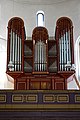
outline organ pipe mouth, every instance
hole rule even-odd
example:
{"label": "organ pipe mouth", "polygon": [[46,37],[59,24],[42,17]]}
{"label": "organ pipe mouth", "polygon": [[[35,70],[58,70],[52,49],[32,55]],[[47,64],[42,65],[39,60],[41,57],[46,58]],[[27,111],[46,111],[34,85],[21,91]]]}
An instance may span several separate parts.
{"label": "organ pipe mouth", "polygon": [[70,68],[71,72],[73,69],[75,72],[76,69],[75,64],[72,64],[72,66],[70,61],[66,64],[65,65],[66,68]]}
{"label": "organ pipe mouth", "polygon": [[71,68],[70,69],[70,70],[74,70],[75,72],[76,68],[75,64],[72,64]]}
{"label": "organ pipe mouth", "polygon": [[71,61],[68,61],[66,65],[65,63],[65,67],[71,67]]}
{"label": "organ pipe mouth", "polygon": [[10,71],[14,71],[14,64],[11,60],[8,65],[8,67]]}

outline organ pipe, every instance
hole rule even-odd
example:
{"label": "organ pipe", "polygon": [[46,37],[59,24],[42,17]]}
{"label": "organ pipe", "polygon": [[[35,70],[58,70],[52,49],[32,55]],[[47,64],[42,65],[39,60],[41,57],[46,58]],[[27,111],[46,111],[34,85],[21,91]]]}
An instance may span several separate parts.
{"label": "organ pipe", "polygon": [[41,40],[37,42],[35,46],[35,63],[34,61],[35,65],[35,71],[46,71],[46,46]]}
{"label": "organ pipe", "polygon": [[71,64],[71,54],[70,43],[70,30],[68,31],[69,33],[69,37],[68,35],[69,43],[69,60]]}
{"label": "organ pipe", "polygon": [[42,64],[42,72],[44,70],[43,68],[44,66],[44,64],[43,61],[44,63],[43,56],[44,58],[43,49],[44,46],[42,42],[42,62],[41,60]]}
{"label": "organ pipe", "polygon": [[64,66],[70,62],[71,64],[71,56],[70,43],[70,32],[69,31],[65,31],[64,34],[60,33],[62,34],[60,39],[59,37],[59,41],[60,47],[59,46],[60,52],[60,69],[61,71],[66,70],[70,70],[68,68],[64,68],[66,67]]}
{"label": "organ pipe", "polygon": [[73,26],[72,22],[69,18],[65,17],[62,17],[58,19],[56,25],[56,37],[57,43],[59,43],[58,55],[60,56],[58,62],[58,70],[63,71],[67,71],[71,70],[70,67],[70,65],[71,67],[73,62],[74,64],[74,56],[72,48],[74,49],[73,46]]}
{"label": "organ pipe", "polygon": [[38,64],[38,72],[39,70],[39,43],[37,48],[38,52],[38,59],[37,57],[38,60],[36,64]]}
{"label": "organ pipe", "polygon": [[21,18],[17,17],[13,17],[15,18],[11,18],[8,23],[8,42],[9,40],[8,45],[8,56],[9,56],[7,60],[8,65],[8,69],[6,70],[11,71],[23,71],[23,63],[22,54],[23,50],[22,47],[24,43],[25,42],[21,42],[25,39],[24,36],[24,32],[26,32],[22,29],[24,29],[24,22]]}
{"label": "organ pipe", "polygon": [[22,39],[20,38],[20,34],[19,36],[15,30],[14,32],[11,28],[10,39],[10,58],[9,62],[8,67],[10,71],[21,71],[21,58],[22,60],[21,55],[22,47],[21,46],[22,42],[21,44]]}
{"label": "organ pipe", "polygon": [[10,61],[12,61],[12,31],[11,29],[11,33],[10,36],[11,34],[10,43]]}
{"label": "organ pipe", "polygon": [[21,70],[21,37],[20,40],[20,63],[19,61],[20,68],[20,72]]}
{"label": "organ pipe", "polygon": [[15,71],[17,71],[17,34],[15,32]]}
{"label": "organ pipe", "polygon": [[14,48],[15,50],[14,39],[15,39],[13,29],[12,31],[12,35],[11,40],[13,45],[12,48],[13,53],[12,51],[11,55],[12,53],[12,60],[14,64]]}
{"label": "organ pipe", "polygon": [[18,72],[20,70],[19,67],[19,36],[17,34],[17,66]]}
{"label": "organ pipe", "polygon": [[40,72],[41,70],[41,66],[42,62],[41,64],[42,59],[41,61],[42,57],[42,55],[41,48],[42,50],[41,46],[42,48],[41,41],[40,39],[40,45],[39,43],[40,49]]}

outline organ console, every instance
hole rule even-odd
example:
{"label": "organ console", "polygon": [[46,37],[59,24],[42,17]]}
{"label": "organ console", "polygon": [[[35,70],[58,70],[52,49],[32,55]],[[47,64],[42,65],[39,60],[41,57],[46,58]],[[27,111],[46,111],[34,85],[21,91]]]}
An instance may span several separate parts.
{"label": "organ console", "polygon": [[20,18],[18,17],[14,17],[10,19],[8,23],[8,30],[7,57],[7,68],[6,73],[9,75],[14,78],[14,89],[21,90],[46,90],[44,89],[49,90],[62,90],[67,89],[67,78],[69,78],[75,72],[72,68],[72,67],[74,64],[74,54],[73,35],[73,26],[72,22],[69,18],[65,17],[62,17],[57,20],[56,24],[55,39],[53,38],[50,39],[50,38],[48,34],[48,30],[44,27],[36,27],[33,29],[32,36],[32,40],[26,40],[25,33],[24,21]]}

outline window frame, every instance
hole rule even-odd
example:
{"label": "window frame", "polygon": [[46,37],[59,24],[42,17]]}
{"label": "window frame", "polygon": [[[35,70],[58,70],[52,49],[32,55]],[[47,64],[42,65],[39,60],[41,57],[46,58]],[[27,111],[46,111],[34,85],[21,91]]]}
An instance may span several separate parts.
{"label": "window frame", "polygon": [[[37,21],[37,26],[44,26],[44,12],[42,11],[38,11],[36,15],[37,19],[36,18]],[[42,19],[43,25],[39,25],[39,24],[38,21],[39,22],[38,18],[39,20],[39,15],[42,15]]]}

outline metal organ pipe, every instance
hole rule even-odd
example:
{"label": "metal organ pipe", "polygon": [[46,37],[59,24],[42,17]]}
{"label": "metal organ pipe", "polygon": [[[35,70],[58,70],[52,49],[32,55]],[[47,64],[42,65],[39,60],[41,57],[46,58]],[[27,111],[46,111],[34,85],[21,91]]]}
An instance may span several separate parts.
{"label": "metal organ pipe", "polygon": [[43,61],[44,60],[43,62],[44,64],[43,63],[44,67],[44,72],[46,69],[46,46],[44,45],[43,53],[44,55]]}
{"label": "metal organ pipe", "polygon": [[71,64],[71,54],[70,43],[70,29],[68,32],[69,36],[68,34],[69,38],[68,39],[69,41],[69,60]]}
{"label": "metal organ pipe", "polygon": [[12,32],[13,33],[11,28],[10,35],[10,57],[8,67],[10,71],[14,71],[14,66],[12,56],[13,58],[12,52],[13,54],[13,36]]}
{"label": "metal organ pipe", "polygon": [[35,45],[35,71],[37,71],[37,63],[36,65],[37,61],[37,45]]}
{"label": "metal organ pipe", "polygon": [[61,38],[61,71],[62,69],[62,36]]}
{"label": "metal organ pipe", "polygon": [[44,69],[43,70],[44,64],[44,62],[43,57],[44,59],[43,49],[44,45],[43,47],[43,42],[42,44],[42,72]]}
{"label": "metal organ pipe", "polygon": [[[70,63],[69,62],[69,31],[67,31],[66,44],[67,49],[66,52],[67,56],[66,60],[66,64]],[[67,69],[68,71],[68,68]]]}
{"label": "metal organ pipe", "polygon": [[43,53],[42,48],[42,41],[41,44],[41,70],[39,71],[42,71],[42,63],[43,65],[42,60],[42,51]]}
{"label": "metal organ pipe", "polygon": [[34,64],[35,68],[34,66],[35,71],[37,71],[37,65],[36,67],[37,59],[37,45],[35,45],[35,57],[34,55],[35,59],[34,57],[35,61],[34,59]]}
{"label": "metal organ pipe", "polygon": [[45,59],[44,50],[45,48],[43,43],[43,71],[45,71]]}
{"label": "metal organ pipe", "polygon": [[[71,64],[71,57],[70,44],[70,34],[69,30],[67,30],[66,35],[66,64],[70,64],[69,65]],[[69,68],[66,68],[66,70],[69,70]]]}
{"label": "metal organ pipe", "polygon": [[15,71],[17,71],[17,35],[15,31]]}
{"label": "metal organ pipe", "polygon": [[12,50],[13,48],[12,56],[13,56],[12,60],[14,64],[14,32],[12,30],[12,34],[13,44]]}
{"label": "metal organ pipe", "polygon": [[[66,31],[65,44],[66,44],[65,49],[66,47],[65,52],[66,56],[65,57],[66,61],[65,59],[65,64],[67,64],[68,59],[67,61],[68,56],[67,52],[68,48],[67,41],[68,43],[68,32]],[[67,68],[66,69],[67,71]]]}
{"label": "metal organ pipe", "polygon": [[36,44],[36,69],[38,72],[38,44]]}
{"label": "metal organ pipe", "polygon": [[71,69],[72,63],[70,62],[74,62],[74,58],[71,57],[75,56],[73,54],[72,48],[73,46],[72,41],[73,43],[73,27],[72,22],[69,18],[65,17],[61,17],[63,18],[58,19],[56,26],[56,34],[57,44],[59,41],[59,51],[58,52],[60,57],[59,58],[58,63],[59,61],[58,65],[58,69],[61,71],[67,71],[71,70],[70,67]]}
{"label": "metal organ pipe", "polygon": [[19,55],[20,57],[19,65],[20,67],[20,72],[21,70],[21,36],[20,39],[19,43],[20,41],[20,47],[19,45],[20,49],[20,53]]}
{"label": "metal organ pipe", "polygon": [[69,31],[67,31],[67,47],[68,45],[67,50],[67,61],[71,61],[69,59]]}
{"label": "metal organ pipe", "polygon": [[41,72],[42,70],[42,63],[43,65],[42,56],[42,51],[43,53],[42,49],[43,45],[42,47],[43,43],[41,41]]}
{"label": "metal organ pipe", "polygon": [[60,36],[59,41],[60,49],[59,47],[60,51],[60,69],[61,71],[65,70],[65,71],[70,69],[66,68],[65,69],[65,65],[69,63],[71,64],[71,56],[70,43],[70,30],[67,30],[67,29],[63,32],[65,33],[61,33],[61,38]]}
{"label": "metal organ pipe", "polygon": [[63,70],[65,70],[65,66],[66,58],[66,31],[64,29],[63,38]]}
{"label": "metal organ pipe", "polygon": [[59,45],[60,49],[59,47],[60,54],[59,52],[60,56],[60,65],[59,63],[60,67],[60,71],[61,69],[61,38],[59,38]]}
{"label": "metal organ pipe", "polygon": [[63,69],[63,62],[64,64],[63,60],[64,58],[63,59],[64,55],[63,57],[64,53],[64,48],[63,44],[64,40],[64,34],[62,37],[62,71]]}
{"label": "metal organ pipe", "polygon": [[17,34],[17,31],[13,31],[11,28],[10,39],[10,60],[8,66],[8,67],[10,71],[21,71],[21,61],[22,57],[21,59],[22,45],[21,47],[22,41],[21,43],[22,40],[20,36],[20,35]]}
{"label": "metal organ pipe", "polygon": [[43,42],[43,40],[42,42],[41,40],[37,42],[35,46],[35,71],[45,71],[46,69],[46,46]]}
{"label": "metal organ pipe", "polygon": [[37,46],[38,50],[37,48],[38,52],[38,59],[37,57],[38,61],[37,60],[38,68],[38,72],[39,70],[39,41],[38,43],[38,48]]}
{"label": "metal organ pipe", "polygon": [[16,53],[15,48],[16,41],[15,43],[16,38],[15,37],[15,32],[13,32],[14,34],[13,33],[14,40],[13,38],[14,50],[14,71],[16,71],[15,66],[15,51]]}
{"label": "metal organ pipe", "polygon": [[17,52],[16,50],[17,54],[17,71],[20,71],[19,66],[19,62],[20,64],[19,59],[19,35],[17,33]]}
{"label": "metal organ pipe", "polygon": [[12,62],[12,28],[11,31],[10,36],[11,34],[10,39],[10,62]]}
{"label": "metal organ pipe", "polygon": [[42,58],[41,53],[42,55],[41,50],[41,39],[40,41],[40,45],[39,43],[40,49],[40,65],[39,63],[40,66],[39,67],[41,72],[41,63],[42,65],[41,60]]}
{"label": "metal organ pipe", "polygon": [[39,70],[38,69],[38,64],[37,66],[38,62],[38,43],[36,43],[35,48],[35,57],[34,55],[35,59],[35,63],[34,61],[35,67],[35,71]]}

